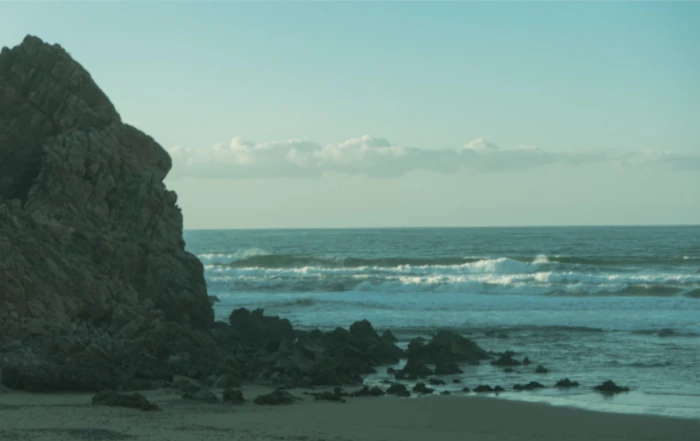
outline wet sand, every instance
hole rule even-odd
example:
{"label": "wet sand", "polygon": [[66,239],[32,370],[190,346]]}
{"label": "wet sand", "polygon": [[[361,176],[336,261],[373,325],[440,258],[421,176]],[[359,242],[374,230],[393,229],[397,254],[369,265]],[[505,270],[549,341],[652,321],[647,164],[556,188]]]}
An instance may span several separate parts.
{"label": "wet sand", "polygon": [[[563,440],[668,441],[680,440],[697,441],[700,437],[700,420],[606,413],[486,397],[431,396],[412,399],[390,397],[370,398],[352,398],[346,403],[316,401],[298,391],[293,392],[304,399],[294,404],[279,406],[258,406],[249,401],[242,405],[200,403],[182,399],[177,391],[161,390],[143,393],[162,408],[157,412],[143,412],[135,409],[91,406],[92,394],[32,394],[16,392],[0,395],[0,440],[27,441],[108,441],[128,440],[145,441],[253,440],[338,441],[453,441]],[[248,400],[267,390],[256,387],[247,387],[242,390]]]}

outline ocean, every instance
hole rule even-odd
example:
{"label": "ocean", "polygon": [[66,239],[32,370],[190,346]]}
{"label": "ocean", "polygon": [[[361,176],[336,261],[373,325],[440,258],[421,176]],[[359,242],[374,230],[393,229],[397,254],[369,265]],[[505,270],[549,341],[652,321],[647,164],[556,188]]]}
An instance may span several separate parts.
{"label": "ocean", "polygon": [[[487,364],[464,367],[463,384],[448,384],[441,389],[459,392],[465,385],[472,388],[479,384],[500,385],[511,391],[513,384],[538,381],[549,387],[564,376],[581,383],[581,387],[564,391],[549,388],[534,392],[502,392],[500,398],[543,402],[606,411],[700,418],[700,227],[683,227],[580,227],[276,230],[204,230],[184,232],[188,249],[203,261],[209,292],[221,300],[214,305],[217,318],[225,321],[232,308],[264,308],[266,313],[286,317],[299,329],[347,327],[356,320],[369,319],[379,332],[389,327],[405,345],[414,336],[428,337],[438,329],[451,329],[468,336],[489,351],[511,350],[549,368],[549,374],[535,374],[531,368],[519,367],[512,374]],[[609,379],[631,388],[629,393],[608,397],[590,391],[593,386]],[[365,379],[369,385],[390,378],[380,372]]]}

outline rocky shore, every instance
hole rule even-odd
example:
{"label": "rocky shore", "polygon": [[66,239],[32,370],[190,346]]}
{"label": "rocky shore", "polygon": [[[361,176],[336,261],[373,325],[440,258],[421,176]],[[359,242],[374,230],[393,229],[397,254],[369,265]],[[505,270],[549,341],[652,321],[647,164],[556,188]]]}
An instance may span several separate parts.
{"label": "rocky shore", "polygon": [[[182,217],[175,194],[162,183],[172,164],[169,155],[151,138],[123,121],[110,101],[93,80],[90,74],[60,46],[48,44],[30,35],[14,49],[3,48],[0,57],[0,369],[3,387],[32,392],[79,391],[91,392],[148,390],[161,387],[183,387],[183,395],[192,399],[212,396],[198,389],[210,387],[234,388],[245,382],[281,388],[362,385],[363,377],[384,366],[407,360],[403,369],[392,372],[397,382],[381,390],[357,390],[353,394],[367,395],[429,393],[441,376],[461,372],[459,365],[487,362],[506,368],[531,365],[529,358],[517,359],[514,352],[490,353],[471,340],[449,331],[441,331],[428,340],[414,339],[404,351],[388,329],[381,336],[368,321],[357,321],[348,329],[337,328],[331,332],[294,330],[289,320],[264,315],[262,310],[233,310],[227,323],[215,322],[211,299],[207,294],[202,264],[185,249],[182,233]],[[476,392],[498,392],[502,386],[474,385]],[[425,380],[411,392],[400,381]],[[193,380],[197,385],[176,383],[179,376]],[[600,387],[602,392],[619,392],[608,383]],[[532,384],[515,386],[517,390],[540,387]],[[546,373],[546,367],[539,365],[532,372]],[[324,398],[339,400],[346,392]]]}

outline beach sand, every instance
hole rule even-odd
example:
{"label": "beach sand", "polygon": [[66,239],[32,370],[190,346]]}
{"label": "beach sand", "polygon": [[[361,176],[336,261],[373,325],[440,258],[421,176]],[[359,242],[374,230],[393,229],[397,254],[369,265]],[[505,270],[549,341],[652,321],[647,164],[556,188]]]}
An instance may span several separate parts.
{"label": "beach sand", "polygon": [[[162,408],[159,412],[146,412],[125,408],[91,406],[91,394],[33,394],[16,392],[0,395],[0,440],[25,441],[107,441],[130,440],[171,441],[228,440],[365,441],[450,441],[565,440],[668,441],[679,440],[698,441],[700,437],[700,420],[603,413],[532,403],[517,402],[485,397],[430,396],[412,399],[390,397],[349,399],[347,403],[319,402],[294,390],[303,400],[291,405],[275,406],[258,406],[249,401],[242,405],[200,403],[182,399],[178,392],[166,389],[143,393]],[[257,387],[242,388],[247,399],[266,391]]]}

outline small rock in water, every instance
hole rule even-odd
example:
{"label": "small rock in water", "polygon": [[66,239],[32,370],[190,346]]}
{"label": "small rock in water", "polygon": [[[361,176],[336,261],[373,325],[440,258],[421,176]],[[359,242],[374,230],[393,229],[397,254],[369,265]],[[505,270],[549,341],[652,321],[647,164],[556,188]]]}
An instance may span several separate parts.
{"label": "small rock in water", "polygon": [[123,407],[139,409],[143,411],[151,411],[160,410],[156,404],[152,403],[144,396],[138,393],[126,394],[120,393],[113,391],[103,391],[92,397],[92,404],[95,406],[104,406]]}
{"label": "small rock in water", "polygon": [[327,401],[331,401],[345,403],[346,401],[344,397],[350,396],[341,388],[337,387],[332,391],[326,391],[318,393],[313,393],[310,395],[314,396],[315,400]]}
{"label": "small rock in water", "polygon": [[425,385],[425,383],[419,382],[414,386],[412,390],[417,393],[424,394],[432,394],[434,391],[434,389],[430,388]]}
{"label": "small rock in water", "polygon": [[555,385],[555,387],[560,388],[565,388],[578,387],[579,383],[575,381],[572,381],[567,378],[566,378],[559,380]]}
{"label": "small rock in water", "polygon": [[523,365],[530,365],[531,363],[531,362],[528,356],[524,357],[523,361],[522,362]]}
{"label": "small rock in water", "polygon": [[517,366],[521,364],[520,361],[513,358],[514,353],[512,351],[508,351],[503,354],[496,360],[492,361],[491,364],[497,366]]}
{"label": "small rock in water", "polygon": [[443,391],[439,394],[442,395],[451,395],[451,392],[449,391]]}
{"label": "small rock in water", "polygon": [[538,365],[535,370],[535,373],[545,374],[549,372],[549,370],[545,367],[542,365]]}
{"label": "small rock in water", "polygon": [[599,385],[594,387],[594,390],[607,394],[611,394],[624,392],[628,392],[630,388],[620,386],[615,383],[611,380],[608,380]]}
{"label": "small rock in water", "polygon": [[453,385],[454,384],[458,384],[462,382],[462,380],[458,378],[456,378],[452,380]]}
{"label": "small rock in water", "polygon": [[490,385],[478,385],[474,390],[474,392],[479,393],[500,392],[502,392],[506,390],[504,389],[500,386],[491,387]]}
{"label": "small rock in water", "polygon": [[524,384],[515,384],[513,388],[513,389],[517,391],[528,390],[534,390],[538,389],[545,388],[545,386],[538,382],[532,381],[528,383],[523,385]]}
{"label": "small rock in water", "polygon": [[447,384],[442,380],[437,378],[430,378],[428,381],[429,384],[434,385],[443,385]]}

